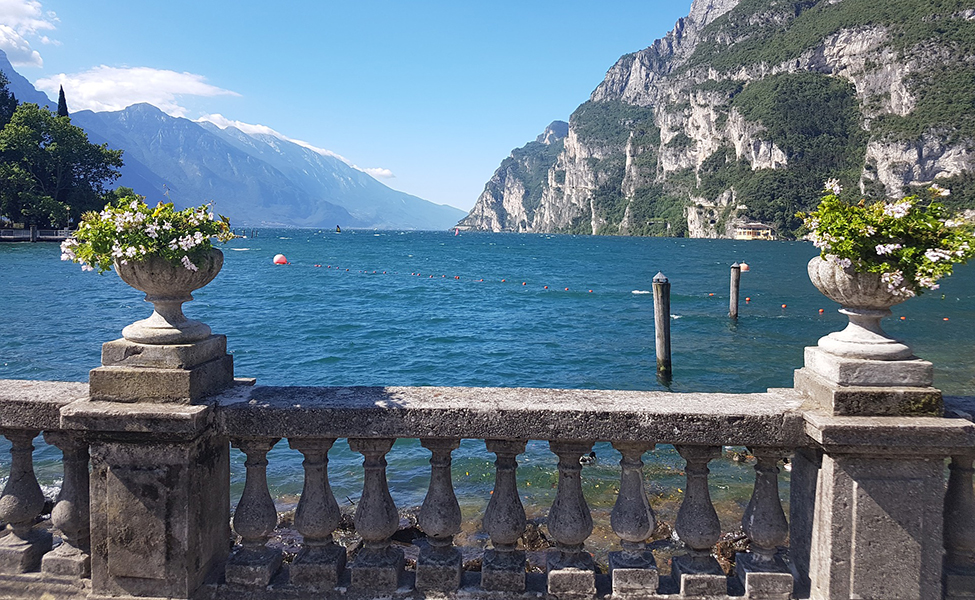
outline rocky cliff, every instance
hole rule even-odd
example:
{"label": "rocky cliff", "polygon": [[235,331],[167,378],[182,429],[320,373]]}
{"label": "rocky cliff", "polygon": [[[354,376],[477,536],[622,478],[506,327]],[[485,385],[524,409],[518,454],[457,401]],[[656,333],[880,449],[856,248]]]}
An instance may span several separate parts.
{"label": "rocky cliff", "polygon": [[735,224],[746,220],[768,223],[784,238],[793,235],[799,224],[794,214],[815,205],[824,180],[838,177],[851,195],[894,196],[934,180],[953,189],[952,201],[957,207],[975,208],[975,11],[970,0],[919,0],[893,3],[874,0],[694,0],[690,12],[670,33],[644,50],[621,57],[588,99],[572,115],[564,136],[550,127],[538,140],[514,151],[498,169],[461,226],[497,231],[725,237],[733,233]]}

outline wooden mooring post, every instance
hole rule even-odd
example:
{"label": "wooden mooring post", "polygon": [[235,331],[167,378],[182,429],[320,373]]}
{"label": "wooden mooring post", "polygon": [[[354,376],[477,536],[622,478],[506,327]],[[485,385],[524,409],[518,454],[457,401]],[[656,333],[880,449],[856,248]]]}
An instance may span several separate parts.
{"label": "wooden mooring post", "polygon": [[733,319],[737,319],[739,311],[739,294],[741,267],[738,262],[731,265],[730,280],[730,293],[729,316]]}
{"label": "wooden mooring post", "polygon": [[658,272],[652,280],[654,303],[655,329],[655,345],[657,368],[657,375],[663,379],[669,380],[672,374],[671,353],[670,318],[670,282],[662,272]]}

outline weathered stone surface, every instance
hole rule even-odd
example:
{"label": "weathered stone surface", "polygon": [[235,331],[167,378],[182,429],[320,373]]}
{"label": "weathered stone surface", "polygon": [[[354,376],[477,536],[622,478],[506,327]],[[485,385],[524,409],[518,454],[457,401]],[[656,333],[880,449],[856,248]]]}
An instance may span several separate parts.
{"label": "weathered stone surface", "polygon": [[228,584],[247,587],[265,587],[280,568],[282,563],[282,551],[269,548],[262,547],[256,550],[247,548],[238,548],[231,556],[225,570],[225,576]]}
{"label": "weathered stone surface", "polygon": [[717,597],[722,598],[727,595],[727,579],[724,575],[709,574],[679,573],[676,571],[672,574],[679,582],[680,593],[682,598],[710,598]]}
{"label": "weathered stone surface", "polygon": [[348,567],[351,574],[351,585],[358,591],[364,591],[389,594],[399,588],[399,580],[404,568],[404,552],[398,548],[387,548],[383,553],[383,561],[375,560],[369,561],[363,560],[361,555]]}
{"label": "weathered stone surface", "polygon": [[201,585],[212,568],[226,559],[229,551],[229,445],[226,438],[203,432],[191,440],[166,440],[165,435],[157,434],[153,441],[141,435],[127,440],[125,434],[98,434],[92,442],[91,510],[92,578],[93,593],[106,596],[141,596],[187,598]]}
{"label": "weathered stone surface", "polygon": [[189,403],[220,391],[232,385],[234,381],[232,356],[225,355],[188,369],[117,366],[104,366],[93,369],[89,374],[89,395],[93,400],[123,402]]}
{"label": "weathered stone surface", "polygon": [[481,586],[487,591],[524,592],[526,585],[526,573],[525,568],[526,556],[524,551],[518,550],[507,552],[499,552],[495,550],[487,550],[484,555],[481,573]]}
{"label": "weathered stone surface", "polygon": [[222,428],[229,435],[247,435],[299,437],[449,437],[487,439],[589,439],[612,440],[651,439],[659,443],[724,444],[731,440],[744,445],[764,444],[795,447],[802,444],[801,397],[791,390],[774,390],[761,394],[681,394],[658,392],[516,388],[356,387],[345,388],[238,386],[215,396]]}
{"label": "weathered stone surface", "polygon": [[[460,587],[462,576],[462,557],[459,549],[453,548],[449,556],[435,561],[429,560],[418,560],[416,567],[416,574],[415,587],[419,590],[446,593],[455,591]],[[423,555],[421,550],[421,559]]]}
{"label": "weathered stone surface", "polygon": [[975,424],[963,419],[948,419],[933,417],[835,417],[807,411],[804,415],[806,422],[805,431],[810,440],[829,450],[877,455],[916,457],[922,455],[944,457],[952,454],[958,450],[975,446]]}
{"label": "weathered stone surface", "polygon": [[548,594],[558,597],[591,597],[596,593],[595,582],[595,574],[593,570],[585,569],[568,568],[566,569],[552,569],[548,571]]}
{"label": "weathered stone surface", "polygon": [[86,398],[88,394],[88,387],[86,383],[18,380],[0,380],[0,428],[48,430],[57,429],[59,425],[61,407],[82,398]]}
{"label": "weathered stone surface", "polygon": [[44,554],[50,551],[52,546],[52,533],[38,529],[31,529],[22,539],[18,539],[12,534],[6,535],[0,542],[0,573],[9,574],[25,573],[39,570]]}
{"label": "weathered stone surface", "polygon": [[212,335],[205,339],[191,344],[143,344],[129,341],[123,338],[104,343],[102,347],[102,366],[148,367],[152,368],[189,369],[207,362],[227,355],[227,343],[225,335]]}
{"label": "weathered stone surface", "polygon": [[141,434],[145,437],[156,438],[160,437],[193,439],[200,435],[201,431],[213,421],[213,407],[201,405],[174,405],[147,403],[126,403],[80,400],[61,408],[61,428],[66,429],[108,434]]}
{"label": "weathered stone surface", "polygon": [[621,596],[643,596],[656,593],[659,583],[659,575],[656,567],[644,568],[637,568],[617,567],[614,563],[614,555],[620,554],[613,552],[609,557],[613,594]]}
{"label": "weathered stone surface", "polygon": [[834,415],[868,416],[903,415],[923,415],[940,416],[944,413],[941,391],[932,387],[912,387],[846,386],[835,384],[806,367],[795,371],[795,389],[808,397],[817,408]]}
{"label": "weathered stone surface", "polygon": [[783,573],[747,572],[744,576],[744,585],[746,592],[746,597],[750,600],[788,600],[792,597],[793,585],[793,578],[791,574]]}
{"label": "weathered stone surface", "polygon": [[290,565],[290,581],[297,586],[314,589],[326,589],[334,587],[338,584],[345,569],[347,557],[345,548],[336,544],[310,548],[306,546],[297,555]]}
{"label": "weathered stone surface", "polygon": [[933,382],[933,363],[917,358],[906,360],[876,360],[843,358],[829,353],[818,347],[812,346],[804,349],[804,366],[832,383],[847,386],[918,387],[930,387]]}

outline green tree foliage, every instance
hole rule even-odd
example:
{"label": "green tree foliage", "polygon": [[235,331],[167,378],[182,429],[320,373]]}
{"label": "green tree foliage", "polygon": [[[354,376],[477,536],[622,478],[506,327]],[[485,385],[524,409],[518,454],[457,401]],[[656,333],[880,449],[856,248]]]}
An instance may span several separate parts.
{"label": "green tree foliage", "polygon": [[57,115],[61,117],[65,117],[69,116],[66,100],[63,88],[63,85],[59,89],[59,97],[58,104]]}
{"label": "green tree foliage", "polygon": [[0,72],[0,130],[5,126],[13,115],[17,105],[17,101],[13,94],[9,91],[8,87],[9,81],[4,73]]}
{"label": "green tree foliage", "polygon": [[43,227],[68,225],[69,219],[77,222],[83,212],[101,209],[105,185],[119,177],[118,169],[122,166],[121,151],[90,143],[84,130],[70,124],[70,118],[56,116],[33,103],[25,103],[17,106],[10,120],[0,131],[0,215],[10,220]]}

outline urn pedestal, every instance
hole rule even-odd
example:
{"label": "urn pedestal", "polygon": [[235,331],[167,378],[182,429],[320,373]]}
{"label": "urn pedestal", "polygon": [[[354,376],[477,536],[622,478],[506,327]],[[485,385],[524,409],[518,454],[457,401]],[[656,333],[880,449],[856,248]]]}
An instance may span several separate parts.
{"label": "urn pedestal", "polygon": [[155,402],[189,404],[225,388],[233,383],[233,359],[226,351],[226,336],[214,335],[206,324],[186,318],[182,311],[182,304],[193,299],[191,292],[208,284],[219,272],[223,263],[223,253],[217,249],[211,249],[193,271],[156,257],[142,261],[116,265],[116,270],[123,281],[146,294],[145,300],[154,306],[152,316],[124,327],[122,338],[102,344],[102,366],[92,370],[89,377],[89,392],[92,399],[119,402]]}
{"label": "urn pedestal", "polygon": [[850,318],[846,329],[822,337],[816,346],[804,348],[804,367],[795,372],[795,387],[804,393],[829,415],[844,416],[942,415],[943,407],[941,392],[933,387],[933,367],[930,362],[917,358],[909,346],[888,336],[881,327],[881,320],[891,314],[890,307],[909,298],[890,293],[878,273],[859,273],[816,256],[808,263],[808,273],[813,284],[826,296],[844,306],[838,311]]}

